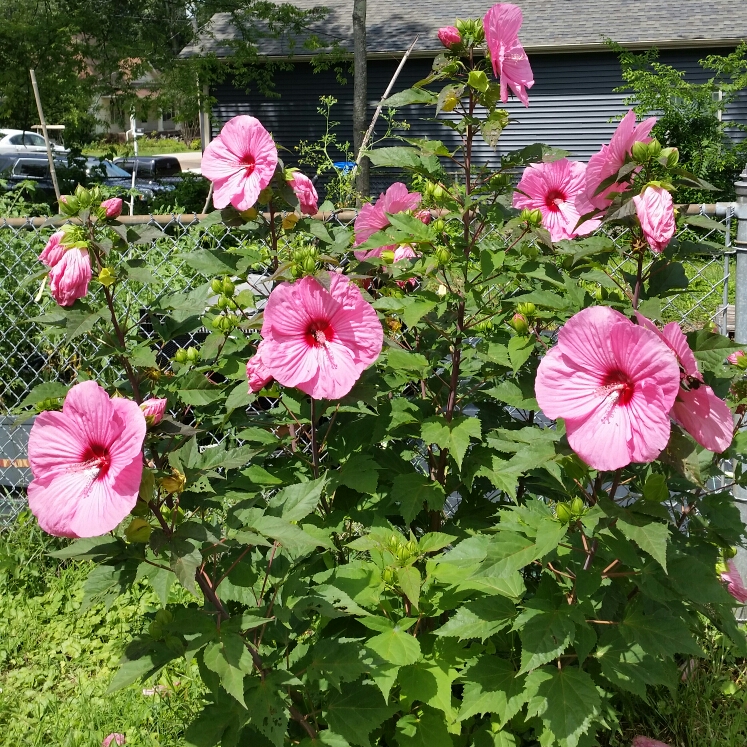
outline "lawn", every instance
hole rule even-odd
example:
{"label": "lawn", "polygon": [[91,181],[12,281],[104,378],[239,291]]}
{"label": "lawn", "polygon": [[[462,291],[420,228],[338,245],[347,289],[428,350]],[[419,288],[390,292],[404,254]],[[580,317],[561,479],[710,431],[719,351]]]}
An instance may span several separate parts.
{"label": "lawn", "polygon": [[[193,140],[188,146],[183,140],[176,138],[153,138],[143,137],[138,140],[138,155],[155,155],[201,151],[200,140]],[[100,157],[133,155],[134,151],[132,143],[113,143],[97,142],[83,148],[82,155]]]}

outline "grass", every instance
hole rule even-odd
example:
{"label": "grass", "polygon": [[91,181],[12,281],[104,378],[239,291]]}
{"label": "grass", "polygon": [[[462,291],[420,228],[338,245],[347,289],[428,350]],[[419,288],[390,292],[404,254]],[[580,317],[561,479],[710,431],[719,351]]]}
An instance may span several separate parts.
{"label": "grass", "polygon": [[91,564],[54,561],[45,554],[58,544],[41,533],[26,515],[12,531],[0,535],[0,747],[43,747],[98,747],[110,732],[125,733],[128,747],[180,747],[183,743],[183,731],[200,707],[201,687],[196,668],[185,664],[167,670],[158,682],[161,691],[145,695],[141,684],[109,695],[106,691],[125,645],[147,620],[143,615],[160,607],[154,593],[140,584],[122,596],[108,610],[100,605],[81,611],[82,586]]}
{"label": "grass", "polygon": [[[154,155],[200,151],[200,140],[193,140],[188,146],[183,140],[175,138],[153,138],[143,137],[138,140],[138,155]],[[82,150],[83,155],[101,157],[134,155],[133,143],[116,143],[97,142],[89,145]]]}

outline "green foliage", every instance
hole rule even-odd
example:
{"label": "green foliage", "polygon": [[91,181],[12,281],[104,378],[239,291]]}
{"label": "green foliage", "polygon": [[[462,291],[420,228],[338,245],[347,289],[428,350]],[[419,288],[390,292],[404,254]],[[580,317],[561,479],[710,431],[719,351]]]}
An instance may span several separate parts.
{"label": "green foliage", "polygon": [[[602,302],[629,315],[638,302],[654,317],[671,294],[688,286],[684,257],[707,249],[693,224],[692,240],[676,240],[650,264],[631,198],[650,182],[704,184],[659,152],[628,157],[617,176],[622,189],[603,219],[631,243],[598,237],[553,243],[540,222],[511,208],[513,170],[558,155],[538,145],[504,155],[498,171],[471,167],[471,145],[479,130],[496,137],[506,122],[487,59],[454,51],[437,58],[432,74],[391,106],[422,102],[434,86],[442,90],[428,101],[455,116],[445,122],[465,143],[452,154],[442,142],[405,139],[370,152],[372,165],[406,170],[423,185],[425,206],[440,212],[427,224],[410,214],[397,214],[357,250],[408,245],[418,254],[395,263],[390,249],[367,260],[354,258],[352,230],[303,218],[280,170],[255,210],[216,212],[184,236],[167,293],[155,288],[146,250],[153,230],[100,220],[90,192],[77,192],[79,224],[65,230],[91,253],[97,272],[107,266],[106,282],[68,308],[47,308],[38,320],[55,340],[81,341],[80,376],[96,363],[108,388],[141,403],[147,396],[167,398],[171,415],[149,430],[145,443],[146,475],[134,513],[110,537],[78,540],[56,556],[94,564],[82,589],[81,610],[113,609],[136,590],[148,589],[147,624],[134,625],[111,692],[178,667],[199,672],[207,700],[188,728],[185,741],[194,747],[258,745],[445,747],[475,745],[588,747],[619,732],[623,704],[677,685],[681,661],[706,656],[699,642],[706,629],[717,629],[739,653],[747,649],[716,567],[728,549],[745,541],[744,527],[728,492],[733,484],[746,485],[741,435],[722,457],[734,461],[733,472],[676,426],[660,459],[607,472],[593,470],[571,451],[562,420],[551,425],[538,411],[534,378],[561,325],[580,310]],[[386,332],[383,352],[341,401],[314,400],[272,381],[257,393],[247,393],[246,362],[256,351],[266,294],[254,273],[270,266],[267,285],[309,275],[328,288],[330,270],[339,268],[362,285]],[[723,363],[736,345],[707,329],[691,331],[688,342],[709,384],[737,405],[743,370]],[[44,388],[22,407],[42,408],[61,391]],[[441,160],[451,157],[463,166],[459,179],[448,176]],[[208,329],[204,342],[182,346],[186,333]],[[126,303],[132,285],[141,291],[137,304]],[[101,342],[92,354],[84,344],[90,335]],[[143,340],[143,316],[152,332]],[[237,227],[229,238],[222,223]]]}
{"label": "green foliage", "polygon": [[743,44],[727,55],[711,55],[700,61],[701,68],[714,74],[705,83],[694,83],[687,80],[684,72],[658,61],[658,50],[651,49],[644,53],[634,53],[611,43],[612,48],[619,53],[625,86],[617,90],[632,92],[628,100],[640,116],[656,115],[658,119],[652,133],[663,145],[678,147],[680,154],[680,164],[689,171],[717,187],[717,194],[691,188],[683,188],[676,194],[679,202],[709,202],[735,199],[734,185],[747,159],[747,141],[735,142],[731,133],[745,130],[745,126],[729,121],[727,107],[747,86],[747,45]]}

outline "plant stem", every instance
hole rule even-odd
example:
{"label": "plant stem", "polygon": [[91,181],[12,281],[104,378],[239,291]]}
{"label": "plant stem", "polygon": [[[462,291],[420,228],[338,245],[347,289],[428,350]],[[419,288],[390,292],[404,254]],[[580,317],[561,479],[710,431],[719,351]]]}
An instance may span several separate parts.
{"label": "plant stem", "polygon": [[643,251],[638,251],[638,261],[636,277],[636,282],[632,302],[633,309],[637,310],[639,301],[639,297],[642,286],[643,266],[644,256]]}
{"label": "plant stem", "polygon": [[318,480],[319,474],[319,450],[317,441],[316,422],[316,401],[312,396],[310,406],[310,420],[311,436],[312,460],[314,478]]}

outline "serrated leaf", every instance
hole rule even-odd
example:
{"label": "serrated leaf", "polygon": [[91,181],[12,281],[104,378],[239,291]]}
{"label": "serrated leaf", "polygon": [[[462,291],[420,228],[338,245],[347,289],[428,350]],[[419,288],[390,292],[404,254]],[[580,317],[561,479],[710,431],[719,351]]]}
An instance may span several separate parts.
{"label": "serrated leaf", "polygon": [[483,642],[492,635],[508,627],[516,616],[516,609],[514,603],[506,597],[500,596],[493,596],[482,599],[478,599],[468,602],[457,609],[455,614],[441,627],[434,632],[437,636],[455,637],[462,641],[471,638],[478,638]]}
{"label": "serrated leaf", "polygon": [[545,727],[557,740],[568,747],[576,747],[582,735],[588,731],[592,721],[599,715],[601,707],[600,696],[594,683],[589,674],[575,667],[567,666],[560,669],[553,667],[548,667],[532,672],[527,678],[527,691],[531,693],[527,708],[529,716],[539,716]]}
{"label": "serrated leaf", "polygon": [[311,660],[307,667],[306,675],[311,680],[325,680],[337,690],[341,690],[341,682],[354,682],[367,669],[361,659],[361,649],[357,643],[349,642],[340,642],[330,639],[323,639],[315,644],[311,652]]}
{"label": "serrated leaf", "polygon": [[398,666],[403,666],[414,663],[420,659],[421,649],[418,639],[396,625],[395,627],[369,639],[366,643],[366,647],[375,652],[388,663]]}
{"label": "serrated leaf", "polygon": [[667,546],[669,538],[669,527],[662,523],[654,522],[638,526],[618,519],[617,526],[625,537],[636,544],[658,562],[666,573],[667,567]]}
{"label": "serrated leaf", "polygon": [[418,544],[420,552],[425,553],[437,552],[452,543],[456,538],[455,536],[433,531],[432,533],[427,533],[421,537]]}
{"label": "serrated leaf", "polygon": [[480,421],[476,418],[460,416],[449,422],[441,418],[432,418],[424,422],[421,428],[421,436],[426,443],[434,443],[442,449],[448,448],[452,454],[460,469],[471,438],[481,439],[481,428]]}
{"label": "serrated leaf", "polygon": [[674,616],[667,610],[661,609],[649,614],[645,614],[639,609],[631,609],[625,616],[618,628],[623,638],[629,645],[638,644],[646,653],[655,657],[666,657],[671,658],[678,653],[702,656],[703,652],[694,640],[688,627],[681,619]]}
{"label": "serrated leaf", "polygon": [[285,487],[274,496],[268,504],[270,508],[280,509],[280,514],[283,519],[289,522],[296,522],[304,518],[313,512],[317,506],[326,483],[326,475],[318,479]]}
{"label": "serrated leaf", "polygon": [[526,675],[521,675],[516,672],[510,662],[497,656],[483,655],[460,676],[465,683],[459,720],[463,721],[475,715],[482,715],[486,713],[496,713],[502,725],[519,712],[528,699],[528,694],[525,690]]}
{"label": "serrated leaf", "polygon": [[58,382],[44,382],[33,387],[20,404],[21,408],[35,405],[48,399],[56,399],[65,397],[69,389],[69,386]]}
{"label": "serrated leaf", "polygon": [[446,723],[442,714],[425,708],[419,717],[413,714],[404,715],[397,721],[395,738],[399,747],[453,747],[452,739],[447,729]]}
{"label": "serrated leaf", "polygon": [[372,494],[376,492],[380,467],[369,454],[355,453],[344,463],[338,473],[333,474],[332,479],[335,483],[344,485],[359,493]]}
{"label": "serrated leaf", "polygon": [[345,738],[350,744],[362,747],[370,747],[369,734],[391,716],[395,709],[386,704],[380,692],[373,686],[360,683],[354,683],[344,689],[344,693],[333,693],[329,699],[326,708],[323,712],[323,716],[332,730]]}
{"label": "serrated leaf", "polygon": [[314,537],[297,526],[280,517],[262,516],[253,520],[251,527],[256,531],[278,542],[287,548],[290,553],[297,556],[305,555],[313,551],[318,547],[333,547],[330,541]]}
{"label": "serrated leaf", "polygon": [[575,624],[572,619],[572,607],[566,605],[558,609],[548,609],[544,610],[528,609],[517,618],[514,627],[519,633],[522,644],[521,665],[520,672],[524,673],[536,668],[560,656],[573,641],[575,633]]}
{"label": "serrated leaf", "polygon": [[242,639],[238,634],[227,632],[222,632],[219,639],[209,644],[205,650],[203,659],[206,667],[217,674],[224,689],[240,703],[246,707],[244,696],[244,677],[252,671],[252,658]]}
{"label": "serrated leaf", "polygon": [[289,718],[287,706],[285,700],[287,696],[284,692],[283,684],[288,678],[288,672],[274,671],[265,675],[263,679],[251,678],[245,694],[247,711],[250,715],[250,723],[276,747],[283,747],[286,732]]}
{"label": "serrated leaf", "polygon": [[436,95],[426,89],[418,88],[410,88],[392,95],[380,102],[382,107],[396,108],[412,104],[424,104],[435,103]]}
{"label": "serrated leaf", "polygon": [[443,664],[425,660],[402,668],[398,672],[397,681],[400,686],[400,695],[413,701],[418,700],[444,712],[450,721],[453,721],[454,711],[452,704],[452,684],[458,675],[458,671]]}
{"label": "serrated leaf", "polygon": [[367,152],[367,157],[374,166],[387,167],[404,167],[417,168],[421,166],[419,151],[413,148],[401,146],[393,146],[395,147],[380,148]]}
{"label": "serrated leaf", "polygon": [[445,494],[442,486],[425,475],[418,473],[410,473],[396,476],[393,481],[391,495],[393,501],[399,503],[401,513],[408,525],[423,510],[425,505],[432,510],[439,510],[443,506],[445,499]]}
{"label": "serrated leaf", "polygon": [[402,568],[398,568],[396,573],[397,577],[397,584],[411,602],[415,609],[418,609],[422,579],[419,571],[416,567],[411,565]]}

